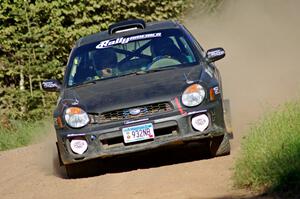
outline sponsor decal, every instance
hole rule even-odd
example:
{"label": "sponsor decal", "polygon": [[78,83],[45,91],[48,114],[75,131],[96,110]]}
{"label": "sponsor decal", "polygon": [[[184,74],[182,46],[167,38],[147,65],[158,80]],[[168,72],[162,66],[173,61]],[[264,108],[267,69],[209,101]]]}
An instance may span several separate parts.
{"label": "sponsor decal", "polygon": [[115,45],[122,44],[126,44],[132,41],[140,40],[144,39],[153,38],[161,37],[162,33],[160,32],[156,32],[158,33],[153,33],[138,35],[127,37],[121,37],[116,39],[108,40],[101,41],[96,47],[96,49],[101,49],[110,47]]}
{"label": "sponsor decal", "polygon": [[47,82],[42,82],[43,87],[46,88],[55,88],[58,86],[53,82],[49,82],[51,81]]}
{"label": "sponsor decal", "polygon": [[213,57],[224,55],[226,53],[222,50],[216,50],[214,51],[208,52],[207,54],[208,58],[212,58]]}
{"label": "sponsor decal", "polygon": [[218,86],[217,86],[213,88],[215,95],[221,94],[220,93],[220,91]]}

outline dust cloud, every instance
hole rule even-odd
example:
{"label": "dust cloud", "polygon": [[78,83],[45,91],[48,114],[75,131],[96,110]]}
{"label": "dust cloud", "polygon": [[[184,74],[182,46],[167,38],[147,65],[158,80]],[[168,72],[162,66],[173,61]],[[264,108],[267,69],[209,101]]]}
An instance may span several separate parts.
{"label": "dust cloud", "polygon": [[192,32],[205,49],[216,47],[223,47],[226,51],[226,57],[216,63],[222,74],[223,80],[223,85],[225,97],[230,99],[231,103],[233,122],[233,126],[235,133],[235,137],[241,137],[253,122],[258,120],[263,113],[289,100],[299,98],[300,90],[300,65],[298,59],[300,56],[300,1],[296,0],[226,0],[222,6],[222,11],[211,16],[204,16],[199,13],[196,6],[183,23]]}

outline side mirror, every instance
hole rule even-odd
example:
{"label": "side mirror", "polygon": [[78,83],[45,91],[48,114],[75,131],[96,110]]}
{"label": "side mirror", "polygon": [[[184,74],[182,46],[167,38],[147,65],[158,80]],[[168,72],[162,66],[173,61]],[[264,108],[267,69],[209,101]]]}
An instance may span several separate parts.
{"label": "side mirror", "polygon": [[59,81],[54,79],[49,79],[51,80],[46,80],[42,82],[42,86],[43,90],[50,92],[59,92],[61,89],[61,85]]}
{"label": "side mirror", "polygon": [[206,58],[208,62],[214,62],[223,58],[224,56],[225,58],[225,50],[222,48],[212,48],[214,49],[209,49],[206,54]]}

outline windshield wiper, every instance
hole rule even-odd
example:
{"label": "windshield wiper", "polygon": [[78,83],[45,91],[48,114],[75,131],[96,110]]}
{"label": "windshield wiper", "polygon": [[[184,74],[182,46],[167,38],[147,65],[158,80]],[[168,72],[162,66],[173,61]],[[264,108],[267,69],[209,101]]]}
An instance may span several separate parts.
{"label": "windshield wiper", "polygon": [[77,87],[86,86],[91,84],[95,84],[96,82],[96,80],[89,80],[87,81],[86,81],[79,83],[71,85],[70,87]]}
{"label": "windshield wiper", "polygon": [[109,79],[116,78],[119,76],[110,76],[112,77],[107,77],[103,78],[95,79],[84,81],[80,83],[76,84],[74,84],[70,87],[79,87],[88,85],[98,83],[96,82]]}
{"label": "windshield wiper", "polygon": [[152,69],[137,71],[136,74],[143,74],[155,72],[161,71],[174,69],[178,67],[174,67],[166,66],[168,67],[164,67]]}
{"label": "windshield wiper", "polygon": [[126,76],[131,75],[141,75],[153,72],[161,71],[166,70],[174,69],[176,67],[164,67],[162,68],[153,69],[147,70],[141,70],[133,72],[120,75],[118,77]]}
{"label": "windshield wiper", "polygon": [[164,67],[152,69],[146,70],[142,70],[128,73],[124,74],[122,74],[114,76],[102,78],[97,79],[89,80],[76,84],[72,85],[72,87],[79,87],[88,85],[93,84],[94,84],[99,81],[104,80],[115,78],[131,75],[140,75],[155,72],[161,71],[174,69],[178,67],[172,67],[168,66],[170,67]]}
{"label": "windshield wiper", "polygon": [[135,72],[132,72],[124,74],[121,74],[115,77],[121,77],[131,75],[137,75],[139,71]]}

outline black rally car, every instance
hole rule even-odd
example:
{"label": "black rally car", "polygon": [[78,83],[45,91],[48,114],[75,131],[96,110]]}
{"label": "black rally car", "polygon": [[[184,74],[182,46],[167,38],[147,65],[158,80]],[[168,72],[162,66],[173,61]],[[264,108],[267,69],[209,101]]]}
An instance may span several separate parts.
{"label": "black rally car", "polygon": [[176,22],[168,21],[146,23],[142,20],[128,20],[111,25],[108,30],[81,38],[76,43],[70,55],[62,84],[55,80],[47,80],[42,83],[44,90],[61,92],[57,106],[54,112],[54,118],[57,137],[57,147],[60,161],[66,168],[69,177],[77,176],[78,168],[84,161],[96,158],[101,158],[148,150],[176,143],[206,142],[212,156],[225,155],[230,153],[230,145],[225,123],[220,73],[213,63],[225,56],[225,51],[221,48],[210,49],[206,52],[184,26]]}

